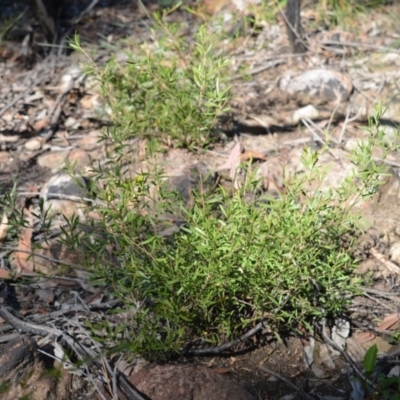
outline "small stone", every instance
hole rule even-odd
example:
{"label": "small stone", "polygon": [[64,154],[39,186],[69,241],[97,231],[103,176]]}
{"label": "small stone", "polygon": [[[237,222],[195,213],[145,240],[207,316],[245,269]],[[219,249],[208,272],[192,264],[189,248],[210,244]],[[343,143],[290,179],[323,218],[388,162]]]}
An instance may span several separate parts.
{"label": "small stone", "polygon": [[86,167],[90,165],[91,161],[90,157],[86,151],[78,148],[71,151],[68,156],[67,159],[70,164],[74,164],[77,171],[81,171]]}
{"label": "small stone", "polygon": [[64,124],[65,128],[72,129],[77,129],[81,126],[80,125],[79,121],[72,117],[68,117],[65,121]]}
{"label": "small stone", "polygon": [[355,149],[359,147],[359,139],[355,138],[351,138],[347,139],[343,147],[345,151],[351,152],[355,150]]}
{"label": "small stone", "polygon": [[89,94],[85,96],[80,100],[80,104],[83,109],[93,111],[100,111],[103,105],[102,100],[102,96],[101,98],[100,94],[94,93],[96,94]]}
{"label": "small stone", "polygon": [[390,101],[384,102],[383,104],[385,108],[385,112],[384,117],[386,119],[392,120],[394,122],[399,122],[400,120],[399,115],[400,117],[400,102],[396,99],[392,99],[391,97]]}
{"label": "small stone", "polygon": [[43,187],[41,191],[41,196],[46,200],[52,198],[53,195],[58,195],[58,194],[78,197],[87,196],[86,186],[83,177],[78,184],[76,179],[64,173],[59,173],[51,178]]}
{"label": "small stone", "polygon": [[301,119],[303,119],[307,118],[313,120],[313,119],[317,119],[320,115],[318,110],[312,105],[308,105],[306,106],[301,108],[297,110],[293,113],[293,124],[297,124],[299,123]]}
{"label": "small stone", "polygon": [[61,168],[62,168],[67,157],[69,153],[69,151],[59,151],[57,152],[52,152],[43,154],[39,156],[37,160],[37,164],[42,167],[48,168],[54,171],[56,171]]}
{"label": "small stone", "polygon": [[93,131],[88,135],[80,139],[77,143],[78,147],[79,147],[84,150],[89,151],[95,150],[99,145],[100,131]]}
{"label": "small stone", "polygon": [[61,94],[65,91],[69,90],[70,86],[73,85],[78,78],[83,75],[81,70],[76,64],[72,64],[68,69],[61,77],[61,84],[59,88]]}
{"label": "small stone", "polygon": [[5,151],[0,151],[0,163],[7,163],[11,161],[11,154],[9,152]]}
{"label": "small stone", "polygon": [[26,142],[24,146],[27,151],[31,151],[31,152],[40,150],[42,146],[40,139],[36,138],[32,138]]}

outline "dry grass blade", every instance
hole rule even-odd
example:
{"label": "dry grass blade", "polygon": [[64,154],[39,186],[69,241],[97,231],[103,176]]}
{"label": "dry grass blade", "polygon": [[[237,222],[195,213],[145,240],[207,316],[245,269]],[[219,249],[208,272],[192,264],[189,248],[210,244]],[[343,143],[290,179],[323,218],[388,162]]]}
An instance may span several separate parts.
{"label": "dry grass blade", "polygon": [[17,272],[20,273],[23,271],[34,272],[34,263],[31,257],[32,248],[31,245],[31,241],[33,233],[33,217],[31,209],[24,211],[27,218],[28,225],[23,228],[18,244],[18,248],[15,252],[15,260],[17,267]]}
{"label": "dry grass blade", "polygon": [[8,226],[8,218],[6,214],[4,212],[0,226],[0,242],[3,242],[7,236]]}

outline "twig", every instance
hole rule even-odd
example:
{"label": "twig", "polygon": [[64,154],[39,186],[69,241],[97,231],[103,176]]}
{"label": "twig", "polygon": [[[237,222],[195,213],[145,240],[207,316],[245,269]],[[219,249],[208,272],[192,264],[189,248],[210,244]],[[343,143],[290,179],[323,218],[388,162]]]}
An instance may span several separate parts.
{"label": "twig", "polygon": [[[234,346],[239,343],[247,340],[263,329],[268,327],[266,320],[262,320],[253,328],[243,335],[241,337],[217,347],[205,349],[186,350],[183,353],[188,356],[193,356],[211,354],[218,354]],[[281,303],[272,313],[277,313],[286,304],[290,297],[291,293],[288,293]]]}
{"label": "twig", "polygon": [[[146,400],[140,393],[138,389],[128,381],[123,373],[117,368],[118,364],[117,361],[116,369],[112,369],[106,357],[102,357],[102,360],[106,368],[105,368],[109,375],[112,376],[112,380],[113,390],[110,390],[110,393],[113,392],[115,397],[114,383],[114,379],[116,380],[117,388],[119,382],[119,388],[124,394],[128,400]],[[71,323],[81,329],[82,332],[85,332],[88,338],[91,342],[93,346],[100,355],[101,353],[101,349],[98,343],[91,338],[86,332],[80,321],[75,318]],[[108,382],[106,375],[102,376],[105,384],[107,380]],[[93,359],[93,360],[99,368],[99,363]],[[84,303],[80,297],[76,297],[83,303]],[[113,400],[117,400],[118,396],[113,398]]]}
{"label": "twig", "polygon": [[112,374],[112,378],[113,396],[113,400],[119,399],[118,398],[118,388],[117,384],[118,368],[119,362],[120,362],[122,358],[122,354],[121,354],[115,364],[115,366]]}
{"label": "twig", "polygon": [[264,58],[259,59],[261,58],[260,57],[257,52],[257,56],[251,56],[245,57],[247,56],[241,56],[242,60],[249,61],[256,61],[262,64],[265,62],[267,62],[275,59],[294,58],[301,56],[305,56],[311,54],[311,52],[303,52],[305,53],[300,53],[292,54],[294,53],[277,54],[269,55]]}
{"label": "twig", "polygon": [[0,116],[2,115],[18,102],[20,100],[24,98],[32,89],[33,88],[44,80],[46,76],[46,74],[42,74],[37,78],[21,93],[17,96],[12,99],[9,103],[0,110]]}
{"label": "twig", "polygon": [[377,91],[374,99],[373,100],[373,104],[376,104],[378,102],[379,98],[380,95],[385,85],[386,81],[385,75],[382,75],[382,79],[379,87]]}
{"label": "twig", "polygon": [[[50,194],[46,195],[46,200],[58,199],[59,200],[68,200],[74,202],[85,202],[95,204],[93,205],[104,206],[108,205],[104,202],[84,197],[69,195],[64,194],[60,193],[48,193]],[[22,196],[40,196],[43,194],[40,192],[17,192],[17,195]]]}
{"label": "twig", "polygon": [[2,318],[9,324],[18,331],[23,332],[32,333],[37,335],[46,336],[50,334],[54,335],[55,337],[59,337],[63,333],[57,329],[50,328],[24,321],[20,320],[11,313],[4,305],[0,305],[0,317]]}
{"label": "twig", "polygon": [[397,167],[400,168],[400,163],[397,163],[393,161],[386,159],[382,159],[377,157],[373,157],[374,161],[381,162],[393,167]]}
{"label": "twig", "polygon": [[337,104],[332,112],[326,128],[329,131],[334,117],[336,113],[340,106],[340,104]]}
{"label": "twig", "polygon": [[61,363],[66,370],[71,373],[81,376],[81,375],[85,375],[85,377],[87,377],[85,373],[78,368],[78,367],[65,357],[61,358],[44,351],[42,349],[38,349],[39,352]]}
{"label": "twig", "polygon": [[[1,335],[0,338],[0,343],[6,343],[19,337],[20,337],[20,334],[18,333],[11,333],[13,334],[9,334]],[[12,326],[11,329],[13,329]]]}
{"label": "twig", "polygon": [[349,120],[350,111],[350,107],[348,107],[344,123],[343,124],[340,135],[339,134],[338,144],[341,144],[346,128]]}
{"label": "twig", "polygon": [[372,388],[376,390],[376,388],[375,384],[365,377],[359,369],[356,364],[352,359],[344,350],[328,337],[325,330],[326,326],[326,322],[324,317],[321,323],[321,330],[322,336],[326,343],[336,350],[343,356],[350,366],[351,366],[362,381],[368,383]]}
{"label": "twig", "polygon": [[62,109],[67,99],[67,95],[74,87],[76,80],[81,76],[80,75],[72,77],[66,88],[59,95],[54,103],[53,107],[49,113],[49,127],[45,133],[40,135],[46,142],[50,140],[58,129],[58,125],[59,119],[61,115]]}
{"label": "twig", "polygon": [[92,1],[72,22],[70,27],[63,35],[62,41],[61,39],[60,41],[60,46],[58,54],[59,57],[62,53],[62,49],[70,47],[68,46],[64,46],[64,44],[67,38],[76,27],[75,26],[82,20],[84,16],[92,10],[98,2],[100,0],[92,0]]}
{"label": "twig", "polygon": [[[273,61],[272,61],[269,63],[253,69],[251,71],[247,71],[245,74],[251,75],[255,75],[265,71],[269,69],[279,65],[283,63],[283,61],[282,59],[278,59]],[[231,81],[243,77],[243,72],[242,74],[238,74],[233,76],[228,79],[228,81]]]}
{"label": "twig", "polygon": [[183,352],[185,356],[197,356],[209,354],[219,354],[224,351],[225,351],[241,342],[244,342],[267,326],[265,320],[259,323],[253,328],[239,338],[219,346],[213,348],[189,350]]}
{"label": "twig", "polygon": [[364,296],[375,302],[380,305],[384,308],[389,310],[395,313],[396,312],[398,312],[398,307],[394,308],[393,308],[389,306],[383,302],[379,300],[373,296],[370,295],[366,293],[364,293]]}
{"label": "twig", "polygon": [[89,13],[96,5],[99,1],[100,0],[92,0],[92,2],[80,13],[78,17],[74,19],[72,24],[75,25],[79,23],[85,15]]}
{"label": "twig", "polygon": [[[44,336],[50,335],[56,338],[61,336],[76,354],[81,361],[85,360],[89,355],[89,359],[96,364],[96,355],[93,351],[79,343],[80,348],[84,351],[84,355],[76,349],[77,342],[71,337],[70,337],[57,328],[52,328],[23,321],[14,316],[5,306],[0,304],[0,316],[8,323],[20,332],[32,333],[37,335]],[[120,371],[118,371],[118,377],[120,381],[128,400],[145,400],[145,398],[129,383]]]}
{"label": "twig", "polygon": [[[0,245],[0,249],[9,250],[15,252],[19,252],[23,253],[30,254],[35,257],[38,257],[51,262],[58,264],[67,266],[81,270],[85,270],[82,266],[75,264],[63,261],[57,260],[53,258],[44,255],[38,254],[33,253],[32,251],[22,250],[18,248],[8,246],[4,246]],[[44,277],[38,274],[36,275],[29,275],[31,276]],[[25,276],[30,276],[27,274],[19,274],[22,276],[27,275]],[[67,278],[71,280],[74,278]]]}
{"label": "twig", "polygon": [[[34,320],[38,322],[43,321],[50,318],[54,319],[72,312],[74,313],[87,311],[86,307],[73,304],[63,305],[63,308],[60,310],[54,311],[46,315],[40,314],[35,314],[30,317]],[[90,311],[99,310],[106,310],[112,308],[120,302],[119,300],[111,300],[110,302],[102,304],[91,304],[87,305]]]}
{"label": "twig", "polygon": [[367,293],[375,294],[376,295],[385,298],[390,299],[390,300],[400,304],[400,299],[398,295],[399,294],[394,293],[386,292],[374,289],[364,287],[360,287],[360,289]]}
{"label": "twig", "polygon": [[356,321],[357,320],[353,320],[352,323],[359,328],[364,330],[365,331],[371,331],[376,335],[388,335],[392,336],[394,333],[394,331],[392,330],[377,329],[377,327],[375,327],[369,324],[367,325],[365,325]]}
{"label": "twig", "polygon": [[246,114],[246,118],[247,117],[251,119],[252,119],[258,123],[267,131],[267,133],[271,134],[271,130],[270,129],[271,125],[269,125],[266,123],[260,118],[255,115]]}
{"label": "twig", "polygon": [[300,387],[298,387],[286,378],[275,372],[263,366],[259,366],[259,370],[260,369],[285,383],[301,395],[304,399],[309,400],[314,400],[314,397],[313,397],[309,395]]}
{"label": "twig", "polygon": [[153,19],[152,18],[150,13],[142,1],[143,0],[137,0],[138,8],[146,15],[149,20]]}
{"label": "twig", "polygon": [[[331,45],[335,46],[351,47],[355,47],[358,49],[362,48],[362,47],[375,50],[379,50],[384,52],[388,52],[400,54],[400,50],[394,48],[371,44],[365,43],[347,42],[328,40],[330,41],[317,41],[316,43],[322,47],[328,46]],[[326,47],[330,50],[332,48]]]}
{"label": "twig", "polygon": [[[301,121],[312,131],[313,134],[317,135],[317,139],[318,139],[323,143],[325,144],[321,137],[317,134],[316,134],[315,130],[317,130],[322,134],[324,134],[324,131],[309,118],[305,118]],[[331,139],[336,142],[334,138]]]}
{"label": "twig", "polygon": [[[97,384],[97,382],[93,379],[92,375],[89,370],[88,366],[85,363],[84,367],[86,372],[86,375],[91,384],[92,384],[97,392],[98,393],[99,393],[102,400],[107,400],[103,394],[101,390]],[[98,377],[99,380],[102,384],[101,378]]]}
{"label": "twig", "polygon": [[304,144],[315,141],[311,138],[307,137],[308,138],[302,138],[291,140],[285,141],[284,140],[283,145],[290,145],[295,146]]}
{"label": "twig", "polygon": [[[311,120],[307,119],[302,119],[303,124],[310,130],[313,135],[315,140],[319,141],[321,143],[325,146],[326,146],[328,150],[327,151],[337,160],[339,160],[339,157],[332,151],[324,140],[318,135],[309,122]],[[335,141],[333,138],[332,139]]]}

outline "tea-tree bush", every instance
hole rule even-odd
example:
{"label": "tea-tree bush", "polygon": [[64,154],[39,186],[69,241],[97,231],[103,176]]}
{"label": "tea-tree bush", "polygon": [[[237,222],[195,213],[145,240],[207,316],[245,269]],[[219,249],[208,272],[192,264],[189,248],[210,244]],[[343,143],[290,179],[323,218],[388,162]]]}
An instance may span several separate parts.
{"label": "tea-tree bush", "polygon": [[[208,135],[217,117],[226,107],[227,95],[214,72],[227,64],[222,58],[211,58],[204,29],[200,27],[193,57],[185,59],[189,68],[179,66],[174,57],[166,58],[163,51],[129,56],[133,61],[123,66],[112,61],[103,69],[92,64],[90,71],[100,82],[104,90],[106,106],[111,110],[113,126],[103,133],[110,145],[107,155],[92,177],[92,193],[97,200],[88,211],[94,211],[98,217],[84,221],[72,217],[64,229],[63,243],[72,249],[85,249],[82,263],[91,274],[94,284],[103,285],[124,303],[125,323],[118,327],[131,351],[153,359],[164,358],[172,353],[180,354],[189,348],[211,346],[239,337],[261,321],[273,332],[309,328],[315,319],[343,312],[358,285],[352,273],[356,262],[351,256],[352,244],[361,230],[355,206],[375,193],[386,170],[383,163],[373,158],[373,148],[381,147],[383,159],[399,145],[389,140],[379,126],[381,110],[377,109],[376,117],[370,121],[369,135],[352,155],[354,170],[339,187],[322,190],[321,185],[328,171],[317,163],[326,148],[316,151],[304,148],[302,160],[306,171],[286,180],[284,192],[275,197],[262,198],[260,185],[250,172],[241,189],[230,191],[220,188],[208,193],[194,193],[194,205],[185,208],[177,196],[166,188],[162,170],[157,166],[133,175],[126,163],[133,162],[128,145],[132,136],[142,134],[163,141],[169,134],[180,144],[201,146],[210,139]],[[186,223],[172,236],[159,235],[161,216],[176,213],[178,209]],[[249,201],[248,192],[253,192],[254,201]],[[89,229],[81,229],[82,224],[90,225]],[[77,39],[74,48],[80,49]]]}

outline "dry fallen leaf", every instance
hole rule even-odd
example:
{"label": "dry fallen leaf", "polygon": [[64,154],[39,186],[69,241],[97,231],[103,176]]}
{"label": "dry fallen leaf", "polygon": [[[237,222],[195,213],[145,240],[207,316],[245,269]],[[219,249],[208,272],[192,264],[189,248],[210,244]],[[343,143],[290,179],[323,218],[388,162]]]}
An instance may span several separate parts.
{"label": "dry fallen leaf", "polygon": [[237,142],[235,146],[232,149],[229,155],[227,160],[222,166],[217,169],[220,170],[224,170],[229,169],[232,173],[232,169],[234,172],[239,165],[240,167],[241,157],[241,146],[239,142]]}
{"label": "dry fallen leaf", "polygon": [[33,126],[34,131],[37,132],[38,132],[44,129],[49,125],[49,121],[48,118],[45,117],[36,122]]}
{"label": "dry fallen leaf", "polygon": [[207,13],[207,14],[214,15],[221,11],[224,7],[230,3],[230,0],[203,0],[200,7],[200,11],[203,11]]}
{"label": "dry fallen leaf", "polygon": [[[379,331],[394,330],[399,328],[400,324],[400,314],[398,313],[392,313],[384,318],[382,322],[378,325],[377,324],[376,330]],[[372,332],[363,332],[363,333],[356,335],[355,335],[354,339],[360,344],[368,342],[374,339],[377,336]]]}
{"label": "dry fallen leaf", "polygon": [[368,342],[374,339],[376,335],[374,333],[370,332],[363,332],[363,333],[355,335],[354,340],[360,344]]}
{"label": "dry fallen leaf", "polygon": [[213,369],[213,371],[219,374],[225,374],[233,372],[230,370],[232,369],[220,367],[218,368]]}
{"label": "dry fallen leaf", "polygon": [[250,151],[244,151],[246,152],[242,153],[240,157],[241,161],[256,160],[260,160],[267,161],[267,158],[263,153],[255,151],[248,150]]}
{"label": "dry fallen leaf", "polygon": [[232,149],[228,157],[228,160],[220,167],[219,167],[217,171],[220,170],[229,169],[230,171],[229,175],[232,180],[234,184],[235,189],[239,189],[239,183],[238,183],[236,178],[237,170],[240,165],[241,161],[241,146],[239,142],[237,142],[235,146]]}
{"label": "dry fallen leaf", "polygon": [[394,330],[398,328],[399,327],[400,319],[400,314],[398,313],[392,313],[384,318],[382,322],[377,326],[377,330],[381,331],[390,330]]}
{"label": "dry fallen leaf", "polygon": [[6,270],[7,269],[0,268],[0,279],[10,279],[12,278],[10,274],[10,271]]}

